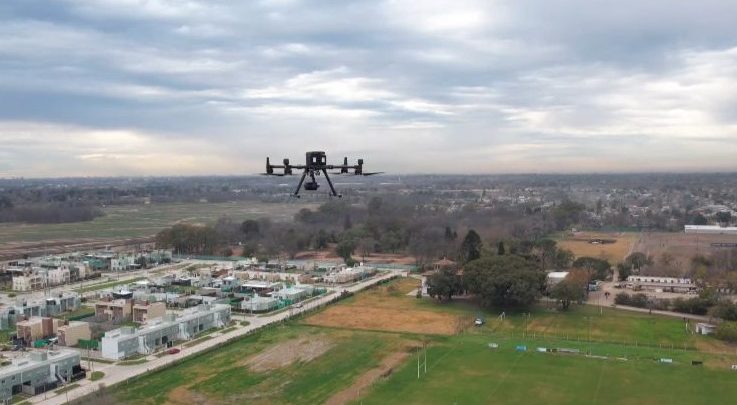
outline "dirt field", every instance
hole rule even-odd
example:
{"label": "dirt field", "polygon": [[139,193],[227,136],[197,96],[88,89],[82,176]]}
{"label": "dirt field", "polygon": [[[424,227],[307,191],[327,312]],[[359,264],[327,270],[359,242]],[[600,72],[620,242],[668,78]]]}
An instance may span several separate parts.
{"label": "dirt field", "polygon": [[409,355],[406,351],[393,353],[383,359],[381,365],[368,371],[357,378],[351,386],[335,394],[325,402],[325,405],[343,405],[349,403],[359,397],[362,390],[365,392],[368,387],[381,378],[386,378],[393,372],[396,367],[400,366]]}
{"label": "dirt field", "polygon": [[[575,232],[577,233],[567,235],[558,240],[558,246],[565,249],[572,251],[576,257],[581,257],[586,256],[606,259],[612,263],[619,263],[632,251],[640,236],[640,233],[602,232]],[[613,241],[613,243],[595,243],[596,242],[605,241]]]}
{"label": "dirt field", "polygon": [[682,232],[680,233],[643,233],[641,238],[635,246],[635,251],[639,251],[654,257],[657,260],[663,253],[667,253],[673,256],[675,260],[675,267],[685,271],[689,269],[691,258],[698,254],[707,256],[711,253],[726,248],[713,247],[711,243],[737,243],[737,235],[686,234]]}
{"label": "dirt field", "polygon": [[402,279],[388,286],[383,286],[357,296],[341,304],[332,306],[306,319],[305,323],[311,325],[355,329],[429,334],[452,335],[456,333],[459,327],[458,317],[454,314],[424,308],[418,303],[416,298],[407,296],[407,291],[417,287],[417,279]]}
{"label": "dirt field", "polygon": [[296,362],[308,362],[320,356],[329,350],[334,345],[327,337],[318,335],[305,338],[293,339],[273,346],[247,360],[246,363],[250,370],[256,372],[266,372],[286,367]]}

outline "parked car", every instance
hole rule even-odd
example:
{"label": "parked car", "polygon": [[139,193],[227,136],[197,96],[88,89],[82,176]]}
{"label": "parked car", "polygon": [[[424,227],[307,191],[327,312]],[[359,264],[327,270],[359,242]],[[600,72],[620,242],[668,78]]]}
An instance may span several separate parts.
{"label": "parked car", "polygon": [[180,349],[176,348],[171,348],[167,350],[167,353],[171,355],[176,354],[180,352]]}
{"label": "parked car", "polygon": [[476,318],[474,322],[475,326],[482,326],[484,324],[484,320],[481,318]]}

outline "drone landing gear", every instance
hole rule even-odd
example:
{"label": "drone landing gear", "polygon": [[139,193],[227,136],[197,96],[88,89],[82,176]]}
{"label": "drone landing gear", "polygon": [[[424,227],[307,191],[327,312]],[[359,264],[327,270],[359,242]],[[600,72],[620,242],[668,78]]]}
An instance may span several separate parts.
{"label": "drone landing gear", "polygon": [[[302,175],[298,185],[293,195],[295,198],[300,198],[299,192],[300,192],[304,185],[305,190],[311,191],[315,191],[319,188],[319,184],[316,181],[315,176],[315,172],[311,170],[305,170]],[[332,197],[342,198],[342,195],[337,193],[329,176],[326,169],[321,169],[322,173],[324,174],[327,181],[330,187]],[[310,181],[304,183],[308,174],[310,177]],[[316,172],[319,176],[320,171]]]}

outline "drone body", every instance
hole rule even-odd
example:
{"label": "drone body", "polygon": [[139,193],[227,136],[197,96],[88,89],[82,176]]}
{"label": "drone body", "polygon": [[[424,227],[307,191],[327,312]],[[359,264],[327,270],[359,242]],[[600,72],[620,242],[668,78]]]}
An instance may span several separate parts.
{"label": "drone body", "polygon": [[[306,161],[305,165],[294,165],[290,164],[289,159],[284,159],[282,165],[271,165],[268,156],[266,162],[266,172],[262,175],[284,176],[293,174],[294,169],[303,171],[298,185],[293,195],[299,198],[299,193],[303,186],[306,191],[318,191],[319,185],[316,181],[315,176],[324,175],[330,187],[332,196],[339,197],[343,197],[336,192],[327,170],[339,169],[340,171],[336,173],[331,173],[336,175],[349,174],[367,176],[382,173],[378,172],[363,173],[363,159],[358,159],[357,165],[349,165],[346,156],[342,165],[331,165],[327,164],[326,154],[322,151],[311,151],[306,153]],[[273,169],[283,169],[283,173],[275,173]],[[309,181],[305,181],[309,175]],[[349,172],[353,169],[353,173]]]}

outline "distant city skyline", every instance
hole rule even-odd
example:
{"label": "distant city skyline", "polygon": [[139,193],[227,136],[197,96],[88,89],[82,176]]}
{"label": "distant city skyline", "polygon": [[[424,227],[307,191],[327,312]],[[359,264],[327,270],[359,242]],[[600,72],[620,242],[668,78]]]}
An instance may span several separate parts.
{"label": "distant city skyline", "polygon": [[247,2],[216,0],[65,0],[59,1],[13,0],[0,3],[0,177],[247,175],[263,171],[264,159],[301,161],[306,150],[326,150],[329,160],[365,158],[367,167],[398,174],[455,174],[661,172],[737,172],[737,23],[737,1],[588,2],[527,0],[513,1],[326,1],[266,0]]}

